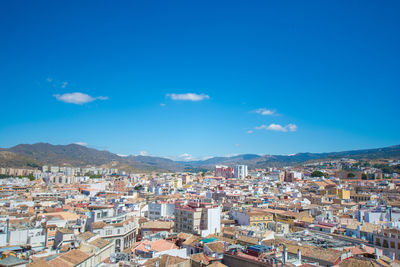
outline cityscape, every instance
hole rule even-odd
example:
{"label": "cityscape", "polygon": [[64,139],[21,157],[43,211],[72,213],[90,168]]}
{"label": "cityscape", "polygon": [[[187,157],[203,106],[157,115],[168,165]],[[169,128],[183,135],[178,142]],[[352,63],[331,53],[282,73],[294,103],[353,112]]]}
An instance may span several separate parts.
{"label": "cityscape", "polygon": [[[27,168],[15,167],[0,167],[0,190],[2,213],[0,221],[0,250],[4,257],[0,262],[2,266],[255,266],[371,266],[397,266],[400,255],[400,201],[399,197],[400,175],[400,145],[386,149],[369,150],[363,157],[309,160],[301,164],[279,167],[256,168],[241,164],[205,166],[198,172],[176,171],[153,171],[133,172],[116,168],[93,166],[73,166],[45,165]],[[377,157],[377,151],[383,151],[388,159]],[[35,145],[24,145],[32,149]],[[25,154],[32,153],[26,149]]]}
{"label": "cityscape", "polygon": [[223,1],[147,0],[22,1],[3,0],[0,11],[0,267],[319,267],[400,266],[400,1],[294,1]]}

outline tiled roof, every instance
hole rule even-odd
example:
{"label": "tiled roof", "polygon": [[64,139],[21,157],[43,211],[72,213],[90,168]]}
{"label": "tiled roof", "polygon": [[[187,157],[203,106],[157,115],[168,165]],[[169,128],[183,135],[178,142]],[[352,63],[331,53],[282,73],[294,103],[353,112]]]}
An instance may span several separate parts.
{"label": "tiled roof", "polygon": [[56,257],[58,258],[53,259],[48,262],[52,267],[70,267],[76,265],[72,263],[67,261],[62,260],[60,257]]}
{"label": "tiled roof", "polygon": [[110,244],[110,242],[105,240],[101,238],[98,238],[93,241],[88,244],[90,244],[97,247],[101,249],[105,247]]}
{"label": "tiled roof", "polygon": [[225,251],[225,247],[223,242],[217,241],[218,242],[208,243],[203,246],[207,246],[211,251],[218,253],[223,253]]}
{"label": "tiled roof", "polygon": [[200,243],[200,241],[202,238],[198,236],[193,235],[193,236],[190,237],[183,242],[184,245],[195,247],[197,243]]}
{"label": "tiled roof", "polygon": [[94,236],[96,235],[91,232],[88,231],[83,233],[79,235],[78,234],[78,238],[79,238],[86,241],[93,237]]}
{"label": "tiled roof", "polygon": [[194,254],[190,255],[191,260],[195,262],[199,262],[202,261],[204,265],[205,264],[209,264],[209,258],[203,253],[196,253],[198,254]]}
{"label": "tiled roof", "polygon": [[169,229],[173,228],[174,222],[168,221],[149,221],[142,224],[141,228],[150,229]]}
{"label": "tiled roof", "polygon": [[[158,240],[152,241],[146,240],[142,241],[138,246],[134,248],[134,250],[138,250],[146,252],[153,251],[159,252],[169,250],[178,248],[175,244],[169,241],[163,240],[164,239],[160,239]],[[147,246],[149,245],[152,247],[148,249]]]}
{"label": "tiled roof", "polygon": [[37,260],[35,261],[34,261],[28,264],[27,266],[30,267],[52,267],[54,266],[44,260]]}
{"label": "tiled roof", "polygon": [[180,263],[188,262],[189,260],[190,259],[185,259],[177,256],[163,255],[161,257],[148,260],[144,263],[144,266],[150,266],[152,267],[156,265],[156,262],[158,262],[158,266],[162,267],[173,266],[180,266]]}
{"label": "tiled roof", "polygon": [[78,264],[84,261],[90,257],[89,255],[85,253],[78,249],[74,249],[60,256],[61,259],[74,264]]}
{"label": "tiled roof", "polygon": [[103,222],[96,222],[92,223],[92,228],[95,229],[100,229],[104,228],[107,224]]}

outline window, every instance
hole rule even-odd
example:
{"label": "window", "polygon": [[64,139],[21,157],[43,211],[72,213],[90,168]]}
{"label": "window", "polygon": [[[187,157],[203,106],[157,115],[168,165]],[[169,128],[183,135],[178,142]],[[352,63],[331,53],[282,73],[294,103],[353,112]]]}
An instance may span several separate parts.
{"label": "window", "polygon": [[388,241],[387,240],[383,240],[383,247],[388,248]]}
{"label": "window", "polygon": [[390,243],[390,247],[393,248],[395,248],[395,242],[391,241]]}

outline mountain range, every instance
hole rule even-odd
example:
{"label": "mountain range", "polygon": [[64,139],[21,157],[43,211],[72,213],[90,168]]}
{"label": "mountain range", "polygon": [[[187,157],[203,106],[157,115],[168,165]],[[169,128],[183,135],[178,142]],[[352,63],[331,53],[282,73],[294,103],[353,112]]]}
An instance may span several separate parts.
{"label": "mountain range", "polygon": [[196,171],[212,169],[216,165],[220,164],[227,165],[244,164],[249,166],[249,168],[262,168],[274,166],[285,166],[302,164],[306,162],[329,159],[347,158],[360,159],[400,159],[400,145],[381,148],[324,153],[300,153],[292,155],[267,155],[243,154],[230,157],[214,157],[206,160],[188,161],[176,161],[166,158],[150,156],[142,156],[138,155],[122,156],[103,150],[99,150],[76,144],[62,145],[54,145],[47,143],[38,143],[34,144],[22,144],[9,148],[0,148],[0,167],[22,167],[39,168],[43,165],[74,166],[80,167],[89,166],[111,167],[123,169],[131,171]]}

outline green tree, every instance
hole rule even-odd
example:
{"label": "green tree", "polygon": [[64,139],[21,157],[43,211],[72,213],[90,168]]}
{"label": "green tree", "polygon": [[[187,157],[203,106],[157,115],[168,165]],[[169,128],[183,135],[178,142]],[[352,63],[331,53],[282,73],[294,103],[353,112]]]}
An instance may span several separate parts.
{"label": "green tree", "polygon": [[354,178],[355,176],[355,174],[351,172],[347,174],[347,178]]}
{"label": "green tree", "polygon": [[140,191],[141,190],[143,186],[139,184],[140,185],[137,185],[133,188],[137,191]]}
{"label": "green tree", "polygon": [[322,172],[320,171],[314,171],[311,173],[311,177],[322,177],[326,175]]}

